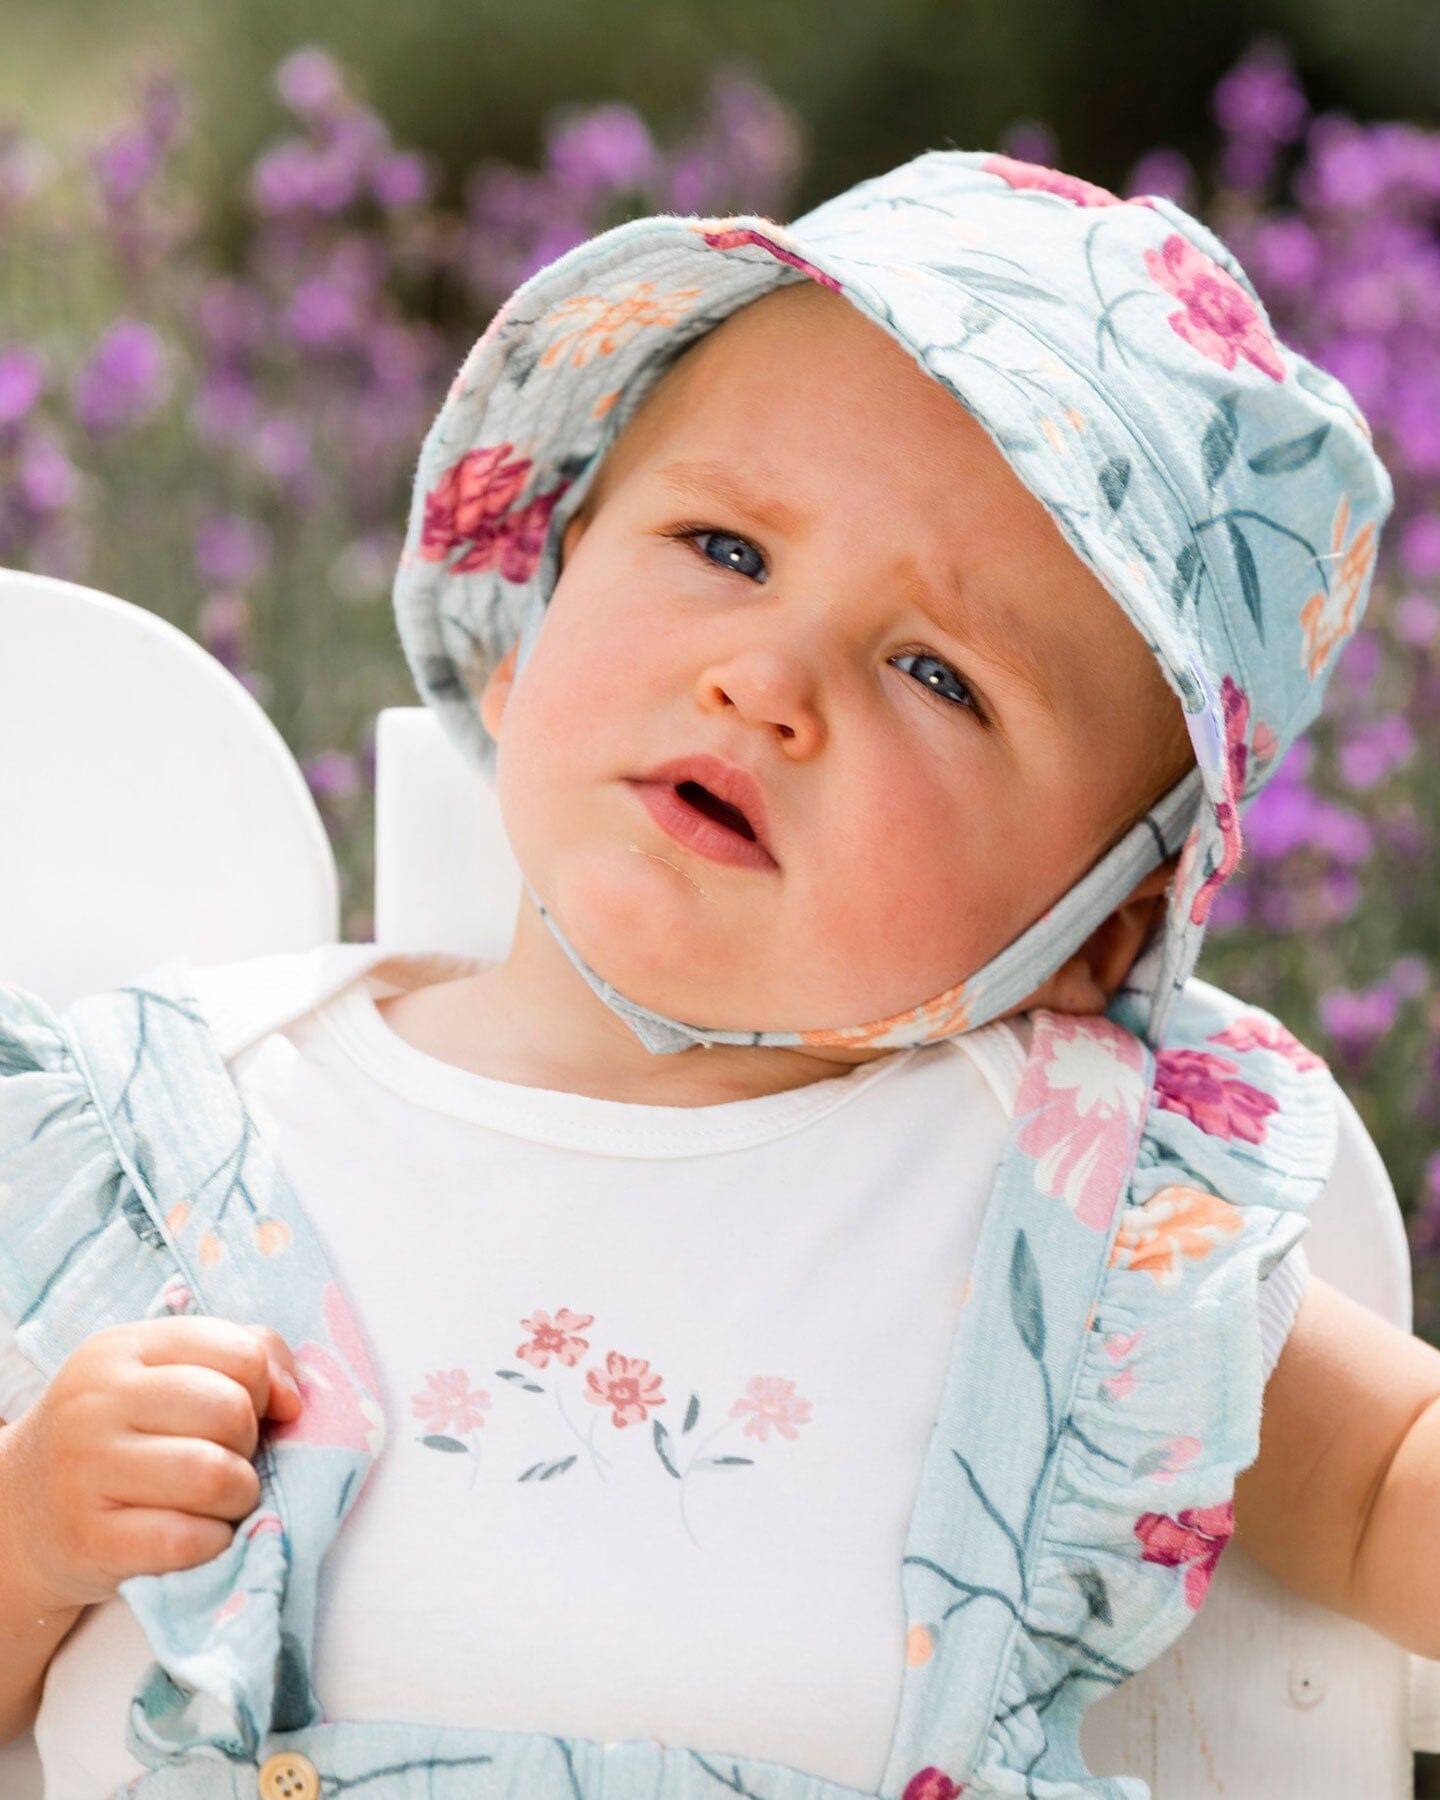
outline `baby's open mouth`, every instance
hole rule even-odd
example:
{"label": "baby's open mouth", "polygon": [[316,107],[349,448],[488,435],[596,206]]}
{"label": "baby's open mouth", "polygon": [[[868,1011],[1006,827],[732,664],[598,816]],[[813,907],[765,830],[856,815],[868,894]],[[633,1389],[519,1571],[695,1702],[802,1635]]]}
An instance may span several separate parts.
{"label": "baby's open mouth", "polygon": [[685,781],[676,785],[675,791],[681,799],[718,823],[735,831],[753,842],[757,835],[740,809],[720,799],[698,782]]}

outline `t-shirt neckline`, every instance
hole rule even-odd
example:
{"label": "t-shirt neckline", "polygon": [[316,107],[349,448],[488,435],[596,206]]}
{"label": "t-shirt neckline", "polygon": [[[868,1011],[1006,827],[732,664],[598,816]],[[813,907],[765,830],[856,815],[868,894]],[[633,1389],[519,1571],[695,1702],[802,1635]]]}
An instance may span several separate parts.
{"label": "t-shirt neckline", "polygon": [[462,1068],[421,1051],[388,1027],[376,1004],[377,991],[395,991],[362,975],[318,1008],[314,1015],[369,1077],[413,1103],[515,1137],[595,1154],[662,1157],[741,1149],[796,1131],[845,1107],[910,1063],[926,1046],[896,1052],[841,1075],[775,1094],[694,1107],[667,1106],[609,1099],[512,1083]]}

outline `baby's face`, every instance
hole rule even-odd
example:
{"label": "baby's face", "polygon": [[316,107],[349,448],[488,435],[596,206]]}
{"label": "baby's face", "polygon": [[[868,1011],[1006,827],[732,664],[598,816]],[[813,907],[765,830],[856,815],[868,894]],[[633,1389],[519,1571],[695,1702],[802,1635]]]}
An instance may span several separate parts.
{"label": "baby's face", "polygon": [[[1140,636],[977,422],[890,338],[841,297],[808,282],[782,289],[732,315],[675,364],[616,440],[564,541],[563,567],[532,653],[512,689],[513,655],[486,687],[484,717],[499,741],[498,788],[508,831],[527,877],[583,958],[632,1000],[705,1027],[779,1030],[851,1025],[917,1006],[983,965],[1049,908],[1189,765],[1181,711]],[[657,766],[694,755],[718,758],[751,776],[763,801],[765,850],[746,862],[717,860],[661,822],[684,798],[641,785]]]}

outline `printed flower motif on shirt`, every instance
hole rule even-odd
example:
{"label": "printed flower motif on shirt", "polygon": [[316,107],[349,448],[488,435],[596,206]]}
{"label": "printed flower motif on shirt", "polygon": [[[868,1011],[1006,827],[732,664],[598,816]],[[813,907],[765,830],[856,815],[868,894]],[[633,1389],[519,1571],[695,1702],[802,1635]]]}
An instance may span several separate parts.
{"label": "printed flower motif on shirt", "polygon": [[649,1361],[639,1358],[630,1359],[615,1350],[607,1354],[604,1376],[593,1368],[588,1372],[585,1399],[591,1403],[612,1408],[612,1423],[621,1428],[648,1419],[650,1409],[666,1404],[666,1398],[661,1391],[662,1377],[650,1372]]}
{"label": "printed flower motif on shirt", "polygon": [[780,1435],[792,1440],[798,1438],[797,1425],[809,1422],[811,1402],[794,1397],[795,1383],[778,1377],[756,1377],[749,1380],[745,1397],[736,1400],[729,1411],[732,1418],[745,1417],[744,1434],[766,1441],[772,1424]]}
{"label": "printed flower motif on shirt", "polygon": [[1148,274],[1157,285],[1182,302],[1180,309],[1169,315],[1168,322],[1177,335],[1203,355],[1231,371],[1241,357],[1276,382],[1285,380],[1285,371],[1274,340],[1263,323],[1257,306],[1237,280],[1179,232],[1168,237],[1159,251],[1147,248],[1143,257]]}
{"label": "printed flower motif on shirt", "polygon": [[1234,1531],[1234,1508],[1232,1499],[1218,1506],[1184,1509],[1175,1517],[1154,1512],[1143,1513],[1135,1522],[1134,1532],[1143,1545],[1142,1560],[1173,1566],[1185,1566],[1184,1597],[1187,1605],[1198,1612],[1208,1589],[1216,1565]]}
{"label": "printed flower motif on shirt", "polygon": [[543,1371],[554,1354],[565,1367],[574,1367],[589,1346],[588,1340],[576,1334],[593,1323],[593,1315],[581,1315],[561,1307],[552,1321],[548,1312],[539,1310],[521,1321],[522,1328],[533,1334],[531,1340],[517,1347],[515,1355]]}
{"label": "printed flower motif on shirt", "polygon": [[1036,1160],[1036,1180],[1043,1192],[1065,1200],[1080,1223],[1094,1230],[1107,1230],[1132,1160],[1131,1152],[1145,1102],[1144,1049],[1139,1040],[1104,1017],[1084,1018],[1042,1010],[1035,1014],[1032,1053],[1015,1104],[1016,1117],[1028,1117],[1017,1138],[1018,1147]]}
{"label": "printed flower motif on shirt", "polygon": [[[697,1442],[693,1437],[702,1412],[699,1393],[691,1392],[679,1428],[668,1428],[656,1409],[673,1403],[662,1374],[646,1359],[609,1349],[603,1362],[568,1380],[572,1401],[577,1392],[596,1409],[585,1432],[567,1405],[565,1371],[577,1370],[590,1344],[580,1333],[594,1324],[594,1315],[560,1307],[554,1313],[536,1308],[519,1321],[529,1336],[514,1352],[525,1368],[498,1368],[493,1373],[513,1391],[551,1396],[565,1429],[578,1442],[599,1480],[609,1481],[617,1459],[594,1441],[605,1425],[643,1441],[645,1432],[631,1433],[631,1426],[650,1424],[649,1440],[661,1471],[677,1482],[681,1524],[698,1545],[686,1511],[689,1480],[697,1473],[756,1466],[753,1456],[711,1453],[711,1447],[724,1433],[736,1431],[765,1445],[775,1435],[794,1442],[811,1419],[812,1402],[796,1393],[796,1382],[778,1375],[754,1375],[713,1432]],[[473,1433],[486,1424],[491,1405],[489,1391],[476,1390],[463,1367],[427,1374],[425,1388],[411,1396],[412,1411],[429,1430],[417,1441],[433,1450],[478,1456],[478,1441],[454,1434]],[[569,1471],[581,1459],[575,1452],[532,1463],[515,1476],[522,1483],[546,1482]],[[536,1372],[549,1374],[546,1383],[533,1378]]]}
{"label": "printed flower motif on shirt", "polygon": [[1207,1258],[1220,1243],[1243,1230],[1243,1218],[1238,1208],[1216,1195],[1190,1187],[1173,1185],[1162,1188],[1141,1205],[1128,1207],[1118,1228],[1106,1267],[1121,1267],[1150,1275],[1163,1292],[1173,1291],[1182,1278],[1186,1260],[1199,1262]]}

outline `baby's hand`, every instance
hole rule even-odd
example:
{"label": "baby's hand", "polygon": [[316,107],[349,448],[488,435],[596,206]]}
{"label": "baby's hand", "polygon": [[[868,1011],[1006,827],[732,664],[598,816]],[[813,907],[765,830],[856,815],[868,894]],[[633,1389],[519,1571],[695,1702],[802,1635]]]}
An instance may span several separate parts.
{"label": "baby's hand", "polygon": [[7,1430],[5,1505],[22,1521],[24,1560],[47,1607],[70,1608],[105,1600],[126,1578],[197,1566],[220,1554],[259,1499],[259,1478],[252,1463],[262,1418],[291,1422],[301,1409],[293,1355],[274,1329],[208,1317],[176,1317],[116,1326],[93,1334],[67,1359],[38,1401]]}

